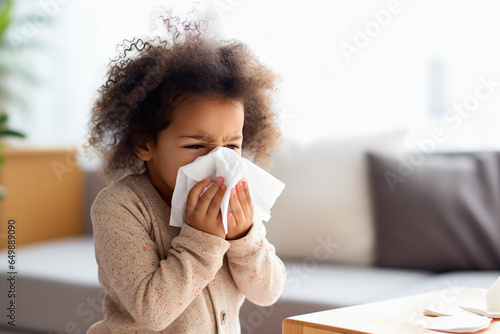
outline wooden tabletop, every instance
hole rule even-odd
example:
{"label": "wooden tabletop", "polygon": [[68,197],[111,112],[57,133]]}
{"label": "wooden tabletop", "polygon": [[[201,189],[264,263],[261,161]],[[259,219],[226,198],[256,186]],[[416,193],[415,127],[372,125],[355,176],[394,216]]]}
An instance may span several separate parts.
{"label": "wooden tabletop", "polygon": [[[482,289],[460,288],[453,287],[445,290],[401,298],[349,307],[342,308],[319,312],[296,316],[285,319],[283,323],[283,334],[391,334],[431,334],[444,333],[426,329],[416,322],[423,314],[423,309],[430,305],[447,308],[472,303],[484,302],[484,298],[486,290]],[[500,319],[494,319],[487,329],[476,332],[481,334],[490,333],[500,333]]]}

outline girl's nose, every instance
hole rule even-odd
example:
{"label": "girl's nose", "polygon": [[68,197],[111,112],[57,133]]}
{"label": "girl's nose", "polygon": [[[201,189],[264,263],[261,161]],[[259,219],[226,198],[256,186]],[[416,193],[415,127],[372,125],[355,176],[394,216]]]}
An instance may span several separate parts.
{"label": "girl's nose", "polygon": [[210,144],[212,145],[207,145],[207,154],[213,150],[214,149],[218,147],[223,147],[223,144]]}

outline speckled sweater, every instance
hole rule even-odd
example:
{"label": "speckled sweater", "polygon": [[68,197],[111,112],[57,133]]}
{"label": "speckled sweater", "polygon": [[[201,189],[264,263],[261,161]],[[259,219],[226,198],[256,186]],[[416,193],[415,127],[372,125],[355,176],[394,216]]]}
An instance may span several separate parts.
{"label": "speckled sweater", "polygon": [[95,253],[98,268],[99,280],[106,292],[103,303],[104,320],[93,325],[88,332],[92,334],[101,333],[240,333],[239,310],[245,298],[258,305],[265,306],[273,304],[281,293],[285,280],[285,270],[283,264],[275,254],[275,250],[265,237],[265,229],[263,223],[255,223],[245,237],[237,240],[229,241],[193,228],[185,223],[181,228],[169,226],[170,209],[145,174],[128,176],[101,191],[93,204],[91,214],[94,231]]}

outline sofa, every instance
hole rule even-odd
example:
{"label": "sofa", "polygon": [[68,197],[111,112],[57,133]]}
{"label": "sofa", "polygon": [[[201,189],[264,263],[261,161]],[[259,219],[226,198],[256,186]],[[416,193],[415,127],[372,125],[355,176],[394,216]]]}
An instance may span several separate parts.
{"label": "sofa", "polygon": [[[321,138],[308,142],[286,139],[281,151],[276,154],[272,173],[286,184],[285,190],[272,209],[272,218],[266,224],[268,238],[274,245],[287,270],[287,280],[281,298],[271,307],[260,307],[245,301],[240,314],[242,333],[280,333],[282,320],[290,316],[444,289],[453,293],[458,286],[489,288],[500,275],[500,251],[494,240],[500,240],[500,218],[495,205],[499,203],[500,159],[496,152],[416,152],[406,144],[404,130],[346,138]],[[17,276],[16,327],[9,326],[4,316],[0,325],[0,333],[84,333],[95,322],[102,318],[101,304],[104,293],[97,279],[90,220],[86,216],[86,234],[26,245],[18,250],[19,271]],[[96,172],[88,170],[87,174],[86,211],[103,185]],[[7,261],[0,261],[0,275],[7,276]],[[0,307],[7,309],[6,300],[2,299]],[[0,277],[4,285],[8,277]],[[3,251],[1,258],[6,259],[7,254]]]}

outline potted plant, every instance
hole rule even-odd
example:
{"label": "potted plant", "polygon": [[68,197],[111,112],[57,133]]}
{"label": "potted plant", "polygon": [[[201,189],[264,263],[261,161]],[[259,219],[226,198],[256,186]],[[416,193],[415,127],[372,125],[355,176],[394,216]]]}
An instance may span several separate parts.
{"label": "potted plant", "polygon": [[[23,61],[22,55],[28,55],[32,52],[49,52],[51,46],[44,41],[30,38],[19,44],[14,37],[23,30],[16,30],[22,27],[23,23],[33,17],[33,10],[39,10],[35,3],[26,5],[28,2],[12,0],[0,0],[0,165],[0,183],[3,187],[0,192],[3,197],[0,201],[0,249],[5,249],[6,245],[4,237],[7,233],[7,222],[11,220],[23,222],[16,227],[16,246],[82,234],[83,233],[84,177],[83,172],[76,163],[76,150],[38,146],[34,142],[18,146],[12,145],[1,147],[5,137],[25,137],[22,133],[10,129],[7,122],[13,120],[13,114],[7,115],[16,107],[25,111],[28,118],[42,111],[29,105],[26,92],[19,89],[19,81],[39,87],[44,80],[29,62]],[[47,32],[51,33],[50,28],[46,25]],[[47,22],[53,22],[51,16]]]}
{"label": "potted plant", "polygon": [[[0,10],[0,43],[2,43],[3,38],[8,27],[11,21],[11,16],[10,16],[13,4],[13,0],[8,0],[4,6]],[[24,134],[8,128],[8,116],[5,110],[0,110],[0,140],[3,138],[8,136],[25,138]],[[0,166],[4,164],[6,159],[2,153],[3,147],[0,146]],[[0,183],[0,199],[5,196],[5,190]]]}

